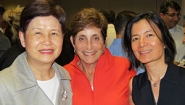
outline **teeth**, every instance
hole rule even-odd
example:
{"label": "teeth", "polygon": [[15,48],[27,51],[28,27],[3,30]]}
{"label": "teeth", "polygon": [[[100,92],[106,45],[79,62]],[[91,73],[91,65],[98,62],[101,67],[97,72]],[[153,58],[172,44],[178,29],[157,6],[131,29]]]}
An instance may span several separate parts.
{"label": "teeth", "polygon": [[92,55],[94,53],[90,52],[86,52],[83,54],[88,55]]}
{"label": "teeth", "polygon": [[54,50],[39,50],[42,52],[52,52]]}
{"label": "teeth", "polygon": [[142,54],[143,53],[147,53],[151,51],[152,50],[148,50],[140,52]]}

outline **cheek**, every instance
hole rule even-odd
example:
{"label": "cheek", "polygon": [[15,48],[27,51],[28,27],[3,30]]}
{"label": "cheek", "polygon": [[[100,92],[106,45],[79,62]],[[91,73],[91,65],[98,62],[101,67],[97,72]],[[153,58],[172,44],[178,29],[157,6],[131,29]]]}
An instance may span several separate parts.
{"label": "cheek", "polygon": [[138,46],[136,43],[132,43],[131,47],[134,53],[136,50],[137,52]]}
{"label": "cheek", "polygon": [[92,45],[98,48],[102,48],[101,49],[106,47],[105,43],[103,42],[105,41],[95,41],[95,43],[94,41]]}
{"label": "cheek", "polygon": [[79,50],[85,48],[85,44],[81,43],[75,43],[74,45],[74,49],[78,51]]}
{"label": "cheek", "polygon": [[[41,42],[39,40],[31,39],[30,39],[27,37],[25,41],[25,45],[26,47],[31,46],[36,46]],[[30,40],[27,40],[28,39]]]}
{"label": "cheek", "polygon": [[156,40],[152,40],[150,41],[150,45],[152,45],[154,47],[158,47],[162,45],[163,45],[161,41],[158,39],[154,39]]}
{"label": "cheek", "polygon": [[53,40],[53,42],[58,48],[62,48],[63,43],[63,39],[62,38],[58,38],[58,39]]}

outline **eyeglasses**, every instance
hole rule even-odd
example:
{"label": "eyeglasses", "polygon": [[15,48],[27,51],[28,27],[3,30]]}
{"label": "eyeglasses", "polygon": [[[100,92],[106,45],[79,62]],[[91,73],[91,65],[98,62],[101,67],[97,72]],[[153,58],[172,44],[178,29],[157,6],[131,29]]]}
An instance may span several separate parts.
{"label": "eyeglasses", "polygon": [[177,16],[177,18],[180,18],[181,16],[181,14],[177,13],[179,14],[171,13],[166,13],[167,15],[173,18],[173,17]]}

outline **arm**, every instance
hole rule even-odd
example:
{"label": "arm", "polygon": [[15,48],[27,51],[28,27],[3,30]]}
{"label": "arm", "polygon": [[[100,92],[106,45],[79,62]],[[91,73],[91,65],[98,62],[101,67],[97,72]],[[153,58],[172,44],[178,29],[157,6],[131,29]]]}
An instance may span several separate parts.
{"label": "arm", "polygon": [[130,80],[129,85],[129,104],[132,105],[136,105],[133,103],[132,96],[132,86],[133,76]]}

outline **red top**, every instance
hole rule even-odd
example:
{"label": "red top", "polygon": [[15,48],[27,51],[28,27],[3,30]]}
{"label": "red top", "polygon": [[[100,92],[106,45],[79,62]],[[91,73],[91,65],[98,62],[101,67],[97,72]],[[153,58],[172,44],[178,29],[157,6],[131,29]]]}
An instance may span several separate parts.
{"label": "red top", "polygon": [[76,54],[72,62],[71,62],[63,67],[67,69],[71,77],[71,83],[73,94],[73,105],[128,105],[128,90],[129,82],[130,78],[137,74],[136,73],[135,70],[128,70],[129,65],[129,61],[125,58],[121,57],[112,56],[108,49],[106,47],[104,54],[99,58],[94,74],[93,86],[94,90],[91,89],[91,87],[90,83],[87,78],[80,69],[77,64],[78,63],[80,59]]}

